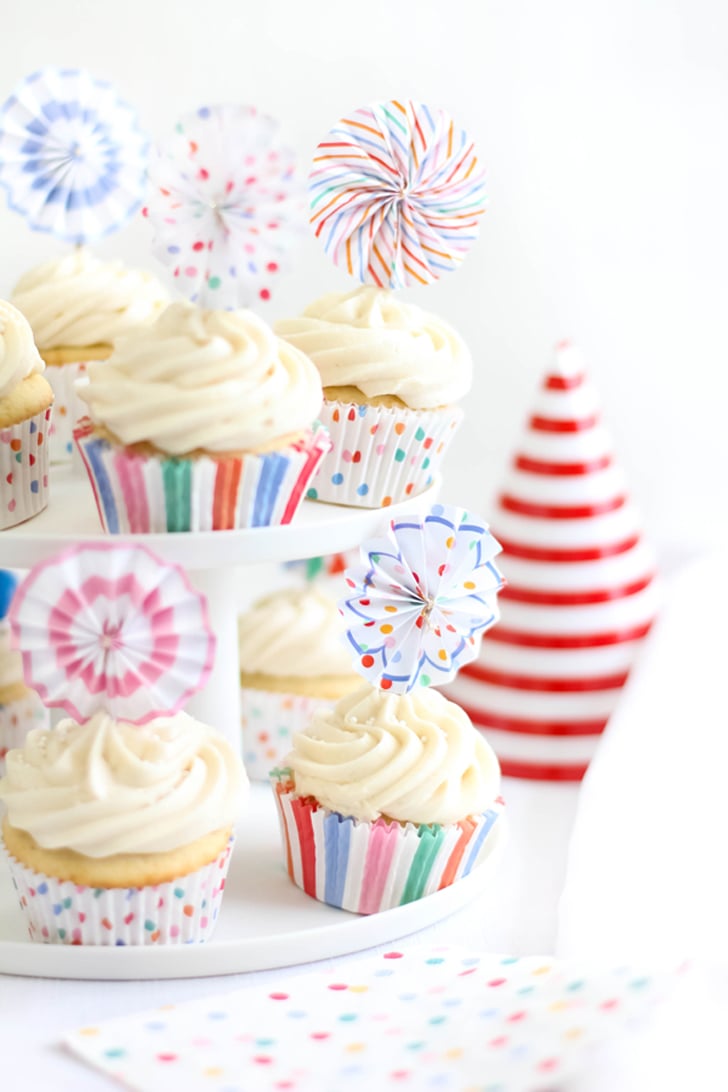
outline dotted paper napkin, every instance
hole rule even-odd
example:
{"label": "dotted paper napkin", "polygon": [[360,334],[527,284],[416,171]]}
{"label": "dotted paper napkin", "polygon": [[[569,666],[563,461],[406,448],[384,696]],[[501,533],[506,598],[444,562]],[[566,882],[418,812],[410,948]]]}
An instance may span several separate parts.
{"label": "dotted paper napkin", "polygon": [[179,1092],[202,1089],[211,1092],[349,1092],[437,1090],[441,1092],[516,1092],[553,1088],[580,1071],[594,1046],[617,1035],[646,1012],[667,983],[667,975],[651,979],[628,968],[581,974],[551,958],[481,956],[464,950],[411,948],[348,963],[341,971],[294,976],[286,986],[254,987],[83,1028],[67,1036],[65,1043],[76,1055],[126,1087],[143,1092]]}

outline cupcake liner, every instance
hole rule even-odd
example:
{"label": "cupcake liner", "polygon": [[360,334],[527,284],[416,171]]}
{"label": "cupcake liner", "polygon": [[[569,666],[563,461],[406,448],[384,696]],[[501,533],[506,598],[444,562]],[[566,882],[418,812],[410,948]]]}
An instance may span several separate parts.
{"label": "cupcake liner", "polygon": [[293,735],[307,727],[315,710],[322,708],[333,708],[336,701],[307,696],[241,687],[241,720],[243,740],[243,757],[246,771],[252,780],[267,782],[272,768],[282,762],[290,751]]}
{"label": "cupcake liner", "polygon": [[0,429],[0,530],[15,526],[36,515],[48,505],[49,450],[47,441],[52,419],[52,407],[45,410],[22,422]]}
{"label": "cupcake liner", "polygon": [[418,495],[430,485],[441,464],[445,452],[463,416],[462,410],[456,406],[425,410],[324,401],[319,417],[331,437],[332,447],[322,460],[315,479],[306,494],[309,499],[360,507],[380,507]]}
{"label": "cupcake liner", "polygon": [[156,945],[200,943],[209,939],[217,921],[234,840],[232,837],[227,847],[216,859],[202,868],[170,882],[138,888],[96,888],[78,885],[36,872],[24,865],[5,850],[11,874],[28,927],[30,939],[35,942],[83,945]]}
{"label": "cupcake liner", "polygon": [[10,749],[23,747],[28,732],[34,728],[48,728],[50,723],[49,712],[34,691],[28,690],[23,697],[6,703],[0,703],[0,778],[5,772],[5,756]]}
{"label": "cupcake liner", "polygon": [[53,418],[50,434],[50,464],[70,463],[74,457],[73,431],[78,420],[87,415],[87,406],[78,396],[75,385],[77,380],[86,373],[87,362],[48,366],[44,373],[54,393]]}
{"label": "cupcake liner", "polygon": [[329,810],[310,798],[298,798],[286,771],[275,771],[272,775],[290,878],[306,893],[330,905],[361,914],[375,913],[414,901],[450,885],[470,873],[482,858],[488,837],[501,811],[500,800],[482,814],[447,826],[391,822],[381,818],[372,823],[360,821]]}
{"label": "cupcake liner", "polygon": [[279,451],[216,459],[212,457],[178,458],[135,453],[98,436],[88,418],[84,418],[73,433],[92,484],[102,525],[110,533],[142,533],[221,530],[290,523],[303,498],[306,487],[330,443],[326,431],[318,427],[299,441]]}

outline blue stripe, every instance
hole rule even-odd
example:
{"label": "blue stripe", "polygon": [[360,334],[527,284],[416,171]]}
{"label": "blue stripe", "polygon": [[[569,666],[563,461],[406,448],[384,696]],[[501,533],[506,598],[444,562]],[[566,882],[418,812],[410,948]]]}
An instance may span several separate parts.
{"label": "blue stripe", "polygon": [[256,492],[253,502],[253,511],[252,526],[266,526],[270,524],[275,503],[278,497],[283,480],[290,461],[288,457],[273,453],[261,457],[263,461],[263,466],[259,478]]}
{"label": "blue stripe", "polygon": [[483,814],[485,821],[479,832],[474,844],[472,845],[464,868],[462,872],[462,876],[468,875],[476,863],[483,844],[487,836],[498,818],[500,813],[494,810],[489,810]]}
{"label": "blue stripe", "polygon": [[325,856],[325,884],[324,901],[328,904],[340,907],[342,905],[348,865],[352,820],[344,818],[336,813],[330,813],[324,820]]}
{"label": "blue stripe", "polygon": [[91,440],[83,444],[83,451],[92,469],[100,501],[103,508],[108,530],[111,533],[119,533],[119,522],[117,509],[109,477],[103,464],[102,454],[109,449],[109,445],[103,440]]}

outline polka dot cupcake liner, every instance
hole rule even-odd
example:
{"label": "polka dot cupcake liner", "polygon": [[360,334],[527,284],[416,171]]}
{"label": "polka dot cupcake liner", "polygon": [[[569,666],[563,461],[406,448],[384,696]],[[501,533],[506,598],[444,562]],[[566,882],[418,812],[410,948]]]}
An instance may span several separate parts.
{"label": "polka dot cupcake liner", "polygon": [[323,456],[331,445],[325,429],[317,428],[286,448],[262,454],[253,453],[239,456],[178,458],[136,453],[97,434],[89,418],[83,418],[73,433],[93,488],[102,525],[110,533],[148,533],[221,530],[290,523]]}
{"label": "polka dot cupcake liner", "polygon": [[9,528],[30,519],[46,508],[48,501],[49,452],[48,437],[51,428],[52,412],[50,408],[20,423],[0,429],[0,530]]}
{"label": "polka dot cupcake liner", "polygon": [[209,939],[217,922],[234,840],[232,837],[225,851],[204,867],[170,882],[138,888],[94,888],[60,880],[31,870],[5,851],[12,878],[28,927],[29,937],[33,942],[79,945],[126,946],[200,943]]}
{"label": "polka dot cupcake liner", "polygon": [[361,914],[380,912],[423,898],[458,881],[478,866],[486,852],[488,838],[502,810],[502,801],[498,800],[485,812],[445,826],[392,822],[381,818],[374,822],[360,821],[329,810],[311,798],[297,798],[289,770],[278,770],[271,774],[278,810],[289,875],[293,882],[311,896],[330,905]]}
{"label": "polka dot cupcake liner", "polygon": [[34,691],[29,690],[22,698],[5,703],[0,703],[0,778],[5,772],[5,756],[9,750],[22,747],[29,731],[35,728],[45,729],[49,727],[50,720],[48,711]]}
{"label": "polka dot cupcake liner", "polygon": [[72,463],[74,454],[73,431],[79,419],[87,415],[88,408],[77,393],[76,382],[86,376],[87,362],[47,366],[44,375],[54,392],[53,418],[50,434],[50,464]]}
{"label": "polka dot cupcake liner", "polygon": [[318,472],[307,493],[309,499],[360,507],[382,507],[418,495],[430,485],[463,415],[459,407],[453,406],[432,410],[423,410],[325,401],[319,417],[331,437],[332,447],[319,466]]}
{"label": "polka dot cupcake liner", "polygon": [[335,701],[306,696],[241,687],[241,716],[244,764],[249,777],[253,780],[267,782],[272,768],[280,764],[290,752],[293,735],[307,727],[315,710],[322,708],[333,708]]}

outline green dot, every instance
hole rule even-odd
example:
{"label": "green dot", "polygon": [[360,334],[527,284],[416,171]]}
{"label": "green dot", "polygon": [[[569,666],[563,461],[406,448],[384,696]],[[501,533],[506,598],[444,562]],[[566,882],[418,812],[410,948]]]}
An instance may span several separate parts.
{"label": "green dot", "polygon": [[401,462],[405,460],[406,454],[404,450],[400,448],[398,448],[395,453],[394,457],[396,462]]}
{"label": "green dot", "polygon": [[306,494],[307,499],[311,499],[314,500],[318,498],[318,491],[314,488],[309,488]]}
{"label": "green dot", "polygon": [[573,992],[581,989],[584,985],[584,980],[575,980],[567,985],[566,989]]}
{"label": "green dot", "polygon": [[420,677],[420,684],[424,686],[429,686],[431,683],[431,679],[429,676],[422,674]]}
{"label": "green dot", "polygon": [[150,931],[150,932],[154,931],[155,927],[155,923],[148,919],[144,923],[144,927],[146,931]]}
{"label": "green dot", "polygon": [[216,289],[220,287],[221,281],[219,277],[215,276],[211,276],[208,280],[208,287],[211,289]]}
{"label": "green dot", "polygon": [[447,1017],[443,1015],[438,1015],[430,1018],[429,1023],[432,1025],[436,1025],[444,1023],[446,1021]]}
{"label": "green dot", "polygon": [[415,439],[418,441],[422,441],[426,436],[425,430],[419,427],[415,434]]}
{"label": "green dot", "polygon": [[430,463],[430,459],[431,458],[427,457],[423,460],[422,465],[422,469],[426,469],[429,467]]}
{"label": "green dot", "polygon": [[349,1022],[354,1021],[358,1018],[356,1013],[344,1013],[339,1016],[339,1020],[343,1022]]}
{"label": "green dot", "polygon": [[424,1041],[418,1041],[407,1044],[407,1049],[414,1051],[422,1049],[426,1045]]}
{"label": "green dot", "polygon": [[119,1047],[120,1048],[111,1048],[104,1051],[104,1055],[109,1058],[119,1058],[125,1056],[126,1052],[124,1049]]}

